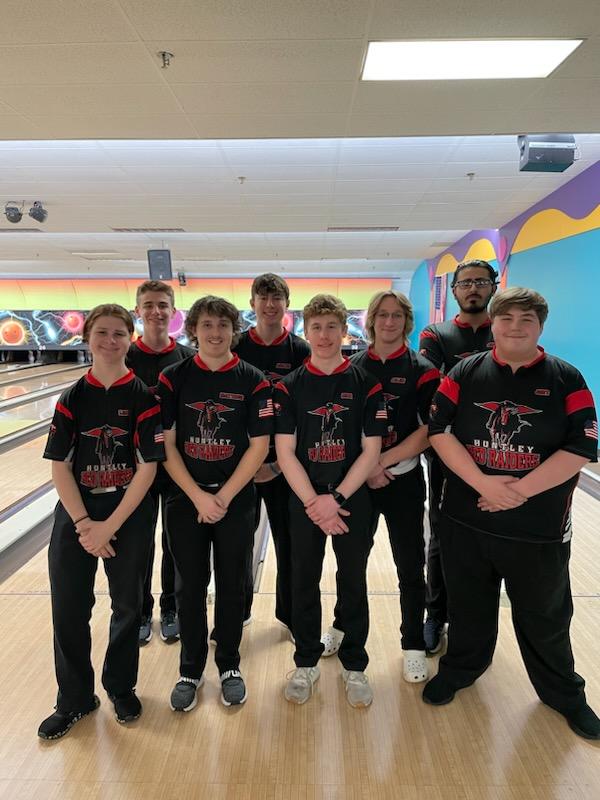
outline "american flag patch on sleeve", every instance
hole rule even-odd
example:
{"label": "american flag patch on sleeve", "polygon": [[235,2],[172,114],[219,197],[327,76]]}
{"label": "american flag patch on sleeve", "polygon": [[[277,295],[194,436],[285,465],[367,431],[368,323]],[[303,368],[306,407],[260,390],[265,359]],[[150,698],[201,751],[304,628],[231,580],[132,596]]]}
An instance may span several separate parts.
{"label": "american flag patch on sleeve", "polygon": [[267,398],[269,399],[260,400],[258,414],[259,418],[266,418],[273,417],[274,415],[272,398]]}
{"label": "american flag patch on sleeve", "polygon": [[598,439],[598,424],[596,420],[587,420],[584,425],[584,433],[586,437],[593,439],[597,441]]}
{"label": "american flag patch on sleeve", "polygon": [[158,429],[154,435],[154,442],[157,443],[163,443],[164,441],[164,433],[162,429]]}
{"label": "american flag patch on sleeve", "polygon": [[382,401],[378,406],[375,417],[378,420],[387,420],[388,418],[385,402],[386,401]]}

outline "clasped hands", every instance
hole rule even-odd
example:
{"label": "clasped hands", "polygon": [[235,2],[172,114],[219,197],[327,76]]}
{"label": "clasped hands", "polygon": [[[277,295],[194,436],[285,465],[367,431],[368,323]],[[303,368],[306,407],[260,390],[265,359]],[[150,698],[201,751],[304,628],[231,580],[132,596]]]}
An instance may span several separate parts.
{"label": "clasped hands", "polygon": [[75,529],[79,537],[79,542],[84,549],[91,555],[96,557],[109,558],[114,557],[116,553],[110,542],[116,540],[115,530],[107,520],[101,521],[92,520],[90,517],[85,517],[76,524]]}
{"label": "clasped hands", "polygon": [[310,520],[319,527],[327,535],[334,535],[347,533],[349,529],[344,521],[343,517],[350,515],[350,512],[340,507],[331,494],[324,494],[320,495],[316,495],[305,504],[305,511]]}
{"label": "clasped hands", "polygon": [[481,494],[477,504],[480,511],[495,512],[517,508],[526,502],[528,498],[519,489],[520,479],[507,475],[500,475],[498,476],[485,476],[481,484],[478,488]]}
{"label": "clasped hands", "polygon": [[195,508],[198,512],[198,522],[213,524],[224,518],[228,511],[229,501],[220,493],[213,494],[200,490],[194,501]]}

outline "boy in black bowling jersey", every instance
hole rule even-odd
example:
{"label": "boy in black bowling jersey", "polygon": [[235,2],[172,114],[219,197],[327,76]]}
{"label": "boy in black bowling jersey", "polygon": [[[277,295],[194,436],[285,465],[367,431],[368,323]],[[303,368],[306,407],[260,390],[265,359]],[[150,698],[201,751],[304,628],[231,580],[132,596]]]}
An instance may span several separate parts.
{"label": "boy in black bowling jersey", "polygon": [[368,662],[365,646],[369,628],[366,569],[371,540],[369,526],[371,510],[365,480],[377,463],[387,419],[380,383],[341,355],[341,348],[346,329],[347,311],[342,302],[331,295],[316,295],[304,309],[304,331],[311,348],[311,359],[276,385],[274,396],[276,407],[276,445],[278,460],[293,493],[290,499],[290,528],[292,547],[292,625],[296,642],[295,669],[285,688],[285,699],[300,704],[309,700],[319,674],[318,661],[324,649],[320,639],[321,613],[319,585],[327,535],[331,536],[337,562],[338,598],[344,620],[345,636],[339,652],[347,698],[352,707],[367,706],[372,702],[372,691],[364,671]]}
{"label": "boy in black bowling jersey", "polygon": [[37,734],[45,740],[62,737],[77,721],[97,708],[100,702],[94,691],[94,674],[90,658],[91,643],[89,622],[94,601],[93,587],[99,557],[103,559],[112,605],[109,641],[101,681],[114,705],[117,722],[126,723],[139,717],[143,708],[135,693],[139,656],[137,639],[141,615],[143,582],[151,542],[152,502],[148,493],[156,472],[156,462],[165,459],[159,404],[144,384],[124,364],[133,331],[131,314],[119,305],[107,304],[95,307],[86,318],[83,334],[94,360],[90,371],[62,394],[56,406],[44,457],[52,460],[52,475],[59,497],[48,554],[52,602],[56,675],[59,689],[55,713],[42,722]]}
{"label": "boy in black bowling jersey", "polygon": [[476,681],[491,664],[497,637],[501,579],[505,580],[517,640],[531,682],[543,702],[563,715],[572,729],[583,738],[600,739],[600,720],[587,704],[583,679],[575,672],[569,632],[573,609],[569,577],[572,497],[582,466],[597,459],[598,430],[593,398],[577,368],[543,351],[537,344],[549,310],[543,297],[530,289],[514,287],[496,294],[490,306],[495,349],[461,361],[443,380],[431,406],[430,441],[445,465],[445,486],[442,505],[441,547],[448,592],[450,619],[448,651],[440,660],[439,673],[423,688],[423,700],[435,706],[451,702],[456,692]]}
{"label": "boy in black bowling jersey", "polygon": [[189,338],[198,343],[198,355],[167,368],[160,376],[159,389],[165,433],[166,469],[179,488],[168,500],[166,509],[169,543],[176,567],[176,593],[181,642],[180,677],[171,694],[171,708],[175,711],[190,711],[197,704],[197,691],[203,682],[208,649],[207,638],[206,591],[210,575],[209,556],[212,542],[216,585],[215,624],[218,634],[215,658],[220,676],[222,701],[226,706],[242,704],[246,699],[246,687],[239,669],[239,647],[244,617],[244,591],[246,567],[253,541],[256,502],[253,478],[268,452],[269,438],[273,428],[273,410],[270,385],[261,372],[232,354],[231,347],[239,331],[239,312],[229,301],[208,295],[194,303],[187,316],[186,327]]}

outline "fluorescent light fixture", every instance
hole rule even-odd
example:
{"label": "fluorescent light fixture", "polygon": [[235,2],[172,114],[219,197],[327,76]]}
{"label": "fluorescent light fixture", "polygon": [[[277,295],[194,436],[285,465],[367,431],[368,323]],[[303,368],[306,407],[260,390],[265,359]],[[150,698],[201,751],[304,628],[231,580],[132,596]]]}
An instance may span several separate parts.
{"label": "fluorescent light fixture", "polygon": [[514,40],[458,40],[370,42],[361,80],[451,80],[484,79],[545,78],[578,47],[583,40],[518,39]]}

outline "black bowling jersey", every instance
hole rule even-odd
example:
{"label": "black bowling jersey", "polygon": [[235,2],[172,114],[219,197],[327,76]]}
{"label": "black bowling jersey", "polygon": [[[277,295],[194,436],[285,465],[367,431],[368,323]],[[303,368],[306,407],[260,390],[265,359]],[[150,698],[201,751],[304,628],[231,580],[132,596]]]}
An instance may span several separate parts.
{"label": "black bowling jersey", "polygon": [[236,355],[226,364],[214,373],[197,355],[169,367],[160,375],[158,392],[161,399],[161,408],[165,430],[175,428],[177,447],[188,471],[197,483],[204,486],[224,483],[231,477],[249,444],[249,438],[273,434],[273,407],[270,384],[259,370],[243,361]]}
{"label": "black bowling jersey", "polygon": [[364,350],[351,357],[351,362],[373,374],[381,384],[387,413],[387,430],[382,443],[382,451],[388,450],[401,442],[422,424],[427,422],[432,398],[439,384],[439,371],[423,357],[405,346],[392,353],[384,363],[372,349]]}
{"label": "black bowling jersey", "polygon": [[155,351],[145,345],[140,337],[130,347],[126,359],[126,363],[134,372],[149,388],[153,389],[157,387],[159,374],[169,366],[195,354],[193,349],[180,344],[171,338],[168,346],[161,351]]}
{"label": "black bowling jersey", "polygon": [[[265,344],[256,332],[256,328],[250,328],[240,335],[240,339],[234,350],[240,358],[258,368],[267,378],[273,387],[280,380],[303,364],[310,355],[310,348],[307,342],[294,334],[286,331],[269,345]],[[272,437],[268,457],[264,460],[269,463],[276,461],[274,437]]]}
{"label": "black bowling jersey", "polygon": [[[594,402],[582,376],[573,366],[553,356],[546,355],[540,347],[540,356],[513,374],[511,367],[499,361],[495,352],[477,354],[461,362],[442,381],[432,403],[429,430],[430,435],[452,432],[465,447],[481,470],[487,475],[510,475],[520,478],[532,471],[559,449],[597,461],[598,432]],[[441,510],[454,520],[486,533],[524,541],[553,542],[568,541],[571,536],[571,502],[578,475],[553,488],[532,497],[519,508],[494,513],[478,511],[477,493],[454,474],[445,469],[446,482]]]}
{"label": "black bowling jersey", "polygon": [[361,440],[363,432],[365,436],[385,436],[387,429],[387,418],[381,385],[374,377],[346,359],[331,375],[326,375],[308,361],[276,385],[274,395],[276,415],[276,433],[297,435],[296,455],[314,486],[338,485],[361,453]]}
{"label": "black bowling jersey", "polygon": [[446,373],[463,359],[476,353],[488,350],[493,347],[493,341],[491,327],[491,321],[487,321],[474,331],[470,325],[460,322],[456,316],[454,319],[426,326],[421,333],[419,343],[420,353],[442,372]]}
{"label": "black bowling jersey", "polygon": [[133,477],[138,462],[164,461],[164,438],[159,405],[142,381],[131,371],[107,389],[89,372],[62,393],[57,403],[44,455],[49,460],[72,462],[74,477],[83,498],[88,493],[97,494],[126,489]]}

